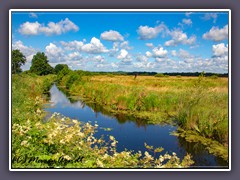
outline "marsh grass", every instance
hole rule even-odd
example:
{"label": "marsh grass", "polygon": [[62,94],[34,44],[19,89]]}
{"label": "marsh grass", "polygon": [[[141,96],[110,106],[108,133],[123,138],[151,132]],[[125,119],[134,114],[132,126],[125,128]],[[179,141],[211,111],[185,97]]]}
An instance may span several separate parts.
{"label": "marsh grass", "polygon": [[[135,80],[133,76],[98,76],[94,76],[82,77],[81,83],[77,80],[73,83],[72,88],[69,89],[70,94],[82,96],[103,106],[113,112],[120,112],[133,115],[136,117],[148,119],[149,123],[158,124],[164,122],[176,122],[182,129],[194,131],[203,137],[212,139],[217,141],[223,145],[227,146],[228,142],[228,78],[212,77],[204,77],[203,74],[198,77],[164,77],[138,76]],[[66,81],[60,82],[64,85]]]}
{"label": "marsh grass", "polygon": [[[149,154],[147,150],[142,154],[142,152],[135,153],[126,150],[121,152],[116,152],[117,141],[112,135],[107,138],[98,138],[93,137],[99,125],[92,125],[68,118],[57,113],[53,113],[51,117],[44,121],[43,120],[46,114],[43,110],[43,105],[46,101],[42,96],[51,83],[56,80],[56,76],[52,75],[44,76],[24,75],[12,75],[12,122],[11,126],[12,132],[12,149],[11,154],[12,168],[186,168],[190,166],[194,163],[191,159],[191,155],[186,155],[181,161],[175,153],[171,154],[163,154],[159,157],[154,157]],[[98,100],[98,94],[104,95],[106,94],[94,88],[94,91],[87,92],[83,91],[87,95],[94,97]],[[83,83],[75,82],[70,88],[82,86],[87,87],[92,87],[87,83]],[[70,79],[67,77],[61,77],[67,81]],[[120,98],[119,101],[125,101]],[[111,87],[116,90],[115,86]]]}

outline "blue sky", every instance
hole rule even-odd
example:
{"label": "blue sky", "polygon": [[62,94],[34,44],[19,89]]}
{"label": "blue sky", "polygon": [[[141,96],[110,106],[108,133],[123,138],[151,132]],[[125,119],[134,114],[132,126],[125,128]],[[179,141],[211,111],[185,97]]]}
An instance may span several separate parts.
{"label": "blue sky", "polygon": [[222,73],[228,72],[228,12],[12,12],[12,49],[20,49],[27,59],[27,63],[22,67],[25,71],[30,68],[33,55],[39,51],[43,52],[47,55],[49,62],[53,67],[57,64],[66,64],[72,69],[77,69],[95,71],[144,71],[167,72],[194,72],[199,71]]}

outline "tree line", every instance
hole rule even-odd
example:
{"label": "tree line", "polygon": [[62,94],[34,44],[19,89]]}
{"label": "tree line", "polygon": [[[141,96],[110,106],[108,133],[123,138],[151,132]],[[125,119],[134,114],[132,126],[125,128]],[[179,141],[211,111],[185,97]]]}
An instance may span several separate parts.
{"label": "tree line", "polygon": [[[47,57],[44,52],[38,52],[33,56],[30,69],[27,72],[33,73],[42,76],[42,75],[53,74],[57,73],[56,74],[65,67],[65,68],[69,69],[67,65],[65,64],[57,64],[54,69],[49,63],[49,61]],[[12,50],[12,72],[13,74],[17,74],[22,72],[21,66],[25,64],[26,62],[26,58],[23,54],[19,49],[14,49],[16,50]]]}
{"label": "tree line", "polygon": [[[30,70],[26,71],[28,72],[36,74],[42,76],[42,75],[53,74],[58,74],[62,70],[61,75],[68,74],[66,73],[70,70],[69,67],[65,64],[58,64],[53,68],[49,63],[49,61],[47,57],[44,53],[45,52],[37,52],[33,57],[31,64]],[[149,72],[143,71],[145,72],[140,71],[128,72],[121,71],[113,72],[95,72],[83,71],[79,70],[82,72],[87,75],[131,75],[154,76],[158,77],[177,76],[199,76],[203,73],[201,72],[177,72],[165,73]],[[21,66],[25,64],[26,62],[26,58],[23,54],[19,49],[14,49],[16,50],[12,50],[12,72],[13,74],[17,74],[22,72]],[[207,76],[228,77],[228,73],[221,74],[219,73],[207,73],[209,72],[203,74]]]}

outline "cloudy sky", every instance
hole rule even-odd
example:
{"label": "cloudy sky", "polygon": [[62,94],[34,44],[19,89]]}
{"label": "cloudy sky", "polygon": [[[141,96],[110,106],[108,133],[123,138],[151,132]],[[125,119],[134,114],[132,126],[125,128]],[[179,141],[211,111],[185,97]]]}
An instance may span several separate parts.
{"label": "cloudy sky", "polygon": [[66,64],[73,70],[77,69],[95,71],[144,71],[167,72],[199,72],[203,71],[207,72],[224,73],[228,72],[228,12],[145,12],[141,13],[137,12],[35,12],[12,12],[12,49],[19,49],[27,57],[27,63],[21,68],[25,70],[30,69],[32,57],[39,51],[43,52],[47,55],[49,62],[53,67],[57,64]]}

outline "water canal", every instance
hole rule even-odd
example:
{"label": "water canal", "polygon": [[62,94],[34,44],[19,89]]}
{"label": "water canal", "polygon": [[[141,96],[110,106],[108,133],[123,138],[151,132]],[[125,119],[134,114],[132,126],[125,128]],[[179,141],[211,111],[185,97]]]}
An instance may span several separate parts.
{"label": "water canal", "polygon": [[149,145],[156,147],[163,147],[164,149],[163,153],[167,152],[170,153],[175,152],[179,158],[183,158],[188,152],[192,155],[195,162],[194,166],[197,168],[225,168],[222,166],[227,166],[228,163],[220,158],[214,156],[208,153],[202,145],[198,143],[190,143],[178,137],[171,135],[171,132],[175,131],[177,127],[169,125],[158,125],[148,124],[142,120],[137,119],[132,117],[127,117],[124,115],[113,115],[107,112],[102,108],[92,103],[85,103],[84,101],[80,100],[75,101],[70,98],[64,93],[54,84],[50,90],[50,105],[46,106],[44,110],[51,114],[55,112],[62,114],[64,116],[69,117],[73,119],[77,119],[82,122],[88,122],[94,125],[96,122],[99,126],[95,136],[96,137],[100,138],[103,134],[105,138],[110,135],[114,136],[118,142],[117,147],[117,151],[128,150],[132,150],[136,152],[140,150],[143,152],[147,150],[144,145],[145,141]]}

